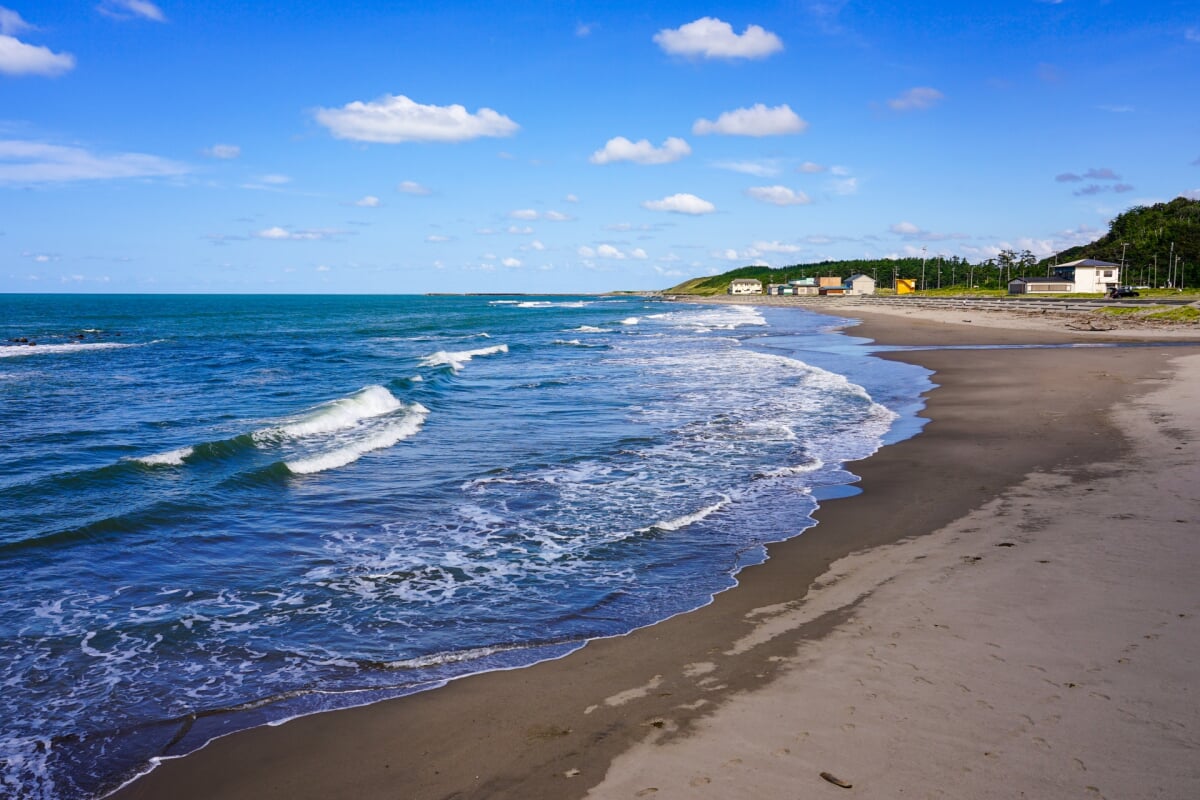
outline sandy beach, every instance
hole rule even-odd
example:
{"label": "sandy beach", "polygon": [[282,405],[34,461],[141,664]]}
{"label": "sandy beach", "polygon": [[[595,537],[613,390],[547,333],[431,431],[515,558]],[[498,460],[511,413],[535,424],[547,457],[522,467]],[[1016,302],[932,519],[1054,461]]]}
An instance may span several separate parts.
{"label": "sandy beach", "polygon": [[[235,734],[163,765],[113,796],[123,798],[291,798],[984,797],[1183,798],[1200,796],[1200,595],[1195,588],[1200,556],[1200,344],[1184,346],[1101,349],[924,350],[886,354],[935,371],[924,432],[849,467],[861,478],[861,495],[823,503],[816,528],[770,548],[770,560],[739,573],[739,585],[701,609],[532,667],[461,679],[436,691]],[[871,311],[839,305],[831,310],[864,320],[852,333],[892,345],[1081,343],[1169,338],[1154,331],[1118,334],[974,314],[969,322],[929,313]],[[1193,325],[1181,338],[1200,342]]]}

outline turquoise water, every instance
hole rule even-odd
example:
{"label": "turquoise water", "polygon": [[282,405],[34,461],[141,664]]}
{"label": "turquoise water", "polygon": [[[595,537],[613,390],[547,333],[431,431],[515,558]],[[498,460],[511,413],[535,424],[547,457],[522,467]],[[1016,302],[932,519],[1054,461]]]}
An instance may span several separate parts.
{"label": "turquoise water", "polygon": [[926,370],[874,358],[855,339],[828,331],[831,319],[802,311],[666,304],[636,298],[0,296],[0,700],[0,786],[8,797],[89,799],[148,768],[154,758],[191,751],[216,735],[266,722],[430,688],[455,676],[561,656],[595,637],[619,634],[701,605],[734,582],[737,569],[764,558],[763,545],[804,531],[821,493],[855,480],[843,465],[916,430],[917,397],[929,386]]}

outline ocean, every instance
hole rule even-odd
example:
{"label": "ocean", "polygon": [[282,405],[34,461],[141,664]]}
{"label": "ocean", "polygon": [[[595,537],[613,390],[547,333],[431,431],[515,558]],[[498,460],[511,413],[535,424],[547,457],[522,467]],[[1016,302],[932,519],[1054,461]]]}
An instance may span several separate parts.
{"label": "ocean", "polygon": [[594,638],[618,635],[703,605],[736,583],[738,569],[765,559],[765,544],[802,534],[821,499],[853,492],[848,463],[919,431],[920,394],[931,387],[926,369],[877,358],[865,341],[834,330],[837,320],[801,310],[663,303],[636,297],[201,296],[0,295],[0,794],[6,797],[69,800],[99,797],[167,757],[182,755],[227,732],[437,687],[458,676],[561,657]]}

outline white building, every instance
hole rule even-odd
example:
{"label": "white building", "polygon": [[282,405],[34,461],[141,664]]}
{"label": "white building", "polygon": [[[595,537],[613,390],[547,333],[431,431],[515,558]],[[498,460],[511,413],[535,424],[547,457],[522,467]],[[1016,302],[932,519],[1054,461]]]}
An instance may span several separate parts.
{"label": "white building", "polygon": [[847,289],[846,294],[853,295],[873,295],[876,290],[876,280],[870,276],[860,273],[851,276],[844,282]]}
{"label": "white building", "polygon": [[1054,276],[1070,283],[1074,286],[1067,291],[1075,293],[1103,293],[1120,284],[1120,269],[1118,264],[1091,259],[1082,259],[1053,267]]}
{"label": "white building", "polygon": [[730,282],[728,290],[728,294],[733,295],[739,295],[762,294],[763,289],[761,281],[756,279],[735,279]]}
{"label": "white building", "polygon": [[1053,277],[1048,278],[1018,277],[1009,282],[1008,287],[1009,294],[1065,293],[1073,293],[1075,284],[1067,280]]}

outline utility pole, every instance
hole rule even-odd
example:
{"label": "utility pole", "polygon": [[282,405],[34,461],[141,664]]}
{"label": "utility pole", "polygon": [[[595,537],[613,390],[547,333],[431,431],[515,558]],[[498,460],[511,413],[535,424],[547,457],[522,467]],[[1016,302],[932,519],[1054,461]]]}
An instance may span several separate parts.
{"label": "utility pole", "polygon": [[1169,275],[1168,286],[1172,286],[1174,259],[1174,242],[1171,242],[1170,253],[1168,265]]}
{"label": "utility pole", "polygon": [[922,260],[921,277],[920,284],[923,292],[927,287],[925,279],[926,246],[922,246]]}
{"label": "utility pole", "polygon": [[1122,281],[1127,281],[1125,274],[1126,252],[1129,243],[1122,243],[1122,253],[1118,284]]}

